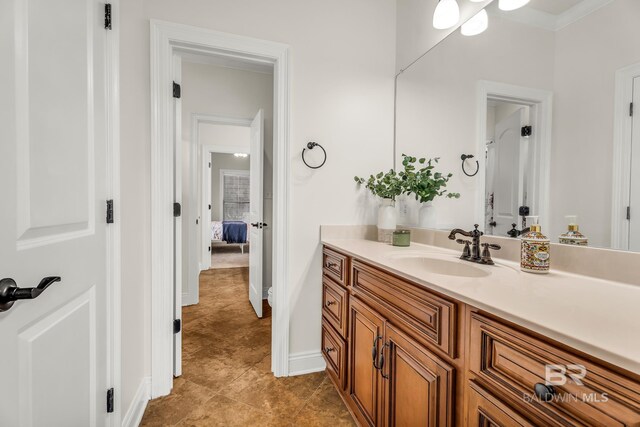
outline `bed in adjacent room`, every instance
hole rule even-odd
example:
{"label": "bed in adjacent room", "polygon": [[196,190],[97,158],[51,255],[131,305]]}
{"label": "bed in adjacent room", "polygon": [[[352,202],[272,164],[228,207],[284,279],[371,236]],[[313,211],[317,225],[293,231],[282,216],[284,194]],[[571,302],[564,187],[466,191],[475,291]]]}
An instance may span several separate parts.
{"label": "bed in adjacent room", "polygon": [[242,253],[244,253],[244,246],[249,243],[249,239],[248,224],[243,221],[211,221],[211,238],[212,244],[218,244],[223,243],[231,245],[239,245]]}

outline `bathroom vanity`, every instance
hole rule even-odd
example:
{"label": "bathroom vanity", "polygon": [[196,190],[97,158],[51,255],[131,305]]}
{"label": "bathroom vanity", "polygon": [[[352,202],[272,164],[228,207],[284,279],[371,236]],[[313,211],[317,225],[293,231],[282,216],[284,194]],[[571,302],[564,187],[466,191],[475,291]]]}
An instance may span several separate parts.
{"label": "bathroom vanity", "polygon": [[360,238],[333,239],[323,238],[322,350],[329,376],[359,424],[363,426],[559,426],[578,425],[601,426],[640,426],[640,325],[637,309],[640,298],[640,290],[635,286],[603,280],[559,272],[542,277],[520,272],[516,264],[505,260],[497,261],[495,266],[476,265],[461,260],[455,251],[441,247],[413,244],[411,248],[399,248]]}

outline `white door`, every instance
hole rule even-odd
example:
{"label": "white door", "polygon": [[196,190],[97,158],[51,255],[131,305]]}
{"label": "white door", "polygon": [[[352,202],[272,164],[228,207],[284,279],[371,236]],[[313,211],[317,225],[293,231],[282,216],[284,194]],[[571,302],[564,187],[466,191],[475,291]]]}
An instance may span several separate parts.
{"label": "white door", "polygon": [[211,226],[212,220],[212,164],[215,159],[211,152],[206,147],[201,147],[201,159],[202,163],[201,168],[201,187],[202,193],[200,198],[202,219],[201,240],[201,260],[200,271],[209,270],[212,266],[212,230]]}
{"label": "white door", "polygon": [[640,106],[640,77],[635,77],[633,84],[633,102],[636,107],[633,118],[632,130],[632,148],[630,194],[630,212],[629,235],[629,249],[632,251],[640,251],[640,121],[638,121],[638,106]]}
{"label": "white door", "polygon": [[524,108],[523,107],[495,125],[495,141],[493,145],[493,177],[492,181],[494,192],[493,204],[494,203],[493,217],[495,224],[492,235],[505,236],[512,227],[512,223],[517,223],[516,227],[520,229],[519,208],[522,202],[523,180],[520,161],[521,128],[523,121]]}
{"label": "white door", "polygon": [[251,124],[250,149],[250,225],[249,229],[250,237],[250,263],[249,286],[249,295],[250,301],[258,317],[262,317],[262,298],[263,292],[262,283],[263,261],[263,228],[269,225],[263,222],[263,160],[264,130],[263,109],[259,110]]}
{"label": "white door", "polygon": [[[62,280],[53,283],[43,291],[22,291],[19,295],[38,297],[18,301],[8,310],[0,312],[0,365],[2,369],[0,384],[0,425],[9,427],[24,426],[101,426],[107,424],[106,399],[107,381],[107,239],[106,208],[107,186],[107,109],[106,58],[107,32],[104,28],[104,2],[100,0],[66,0],[61,3],[48,0],[0,1],[0,182],[0,278],[11,278],[20,288],[35,287],[47,276],[59,276]],[[5,287],[2,307],[8,309],[7,299],[13,291]],[[3,280],[3,285],[12,285],[12,280]]]}

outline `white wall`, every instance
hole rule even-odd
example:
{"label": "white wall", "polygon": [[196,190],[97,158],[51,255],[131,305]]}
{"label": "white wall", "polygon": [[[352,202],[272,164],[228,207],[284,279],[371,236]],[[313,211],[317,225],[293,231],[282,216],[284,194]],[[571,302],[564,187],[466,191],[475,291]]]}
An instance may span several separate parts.
{"label": "white wall", "polygon": [[[223,0],[191,0],[187,3],[168,0],[130,0],[121,3],[121,89],[121,111],[123,226],[123,410],[126,411],[142,378],[150,374],[150,244],[150,164],[149,19],[154,18],[285,43],[291,46],[292,83],[291,92],[291,166],[292,172],[290,238],[291,253],[289,274],[292,315],[290,326],[290,352],[320,351],[321,300],[321,247],[319,241],[319,224],[374,223],[375,210],[353,184],[353,176],[391,167],[393,131],[393,80],[395,65],[395,2],[387,0],[367,0],[304,2],[297,0],[247,1]],[[329,159],[322,169],[311,171],[302,164],[299,154],[308,140],[316,140],[327,149]]]}
{"label": "white wall", "polygon": [[[221,154],[215,153],[211,155],[212,160],[211,189],[212,211],[211,220],[216,221],[222,221],[222,210],[221,208],[223,200],[221,189],[221,183],[220,170],[231,170],[250,171],[250,161],[249,157],[243,158],[236,157],[232,154]],[[269,251],[269,248],[265,246],[265,251]]]}

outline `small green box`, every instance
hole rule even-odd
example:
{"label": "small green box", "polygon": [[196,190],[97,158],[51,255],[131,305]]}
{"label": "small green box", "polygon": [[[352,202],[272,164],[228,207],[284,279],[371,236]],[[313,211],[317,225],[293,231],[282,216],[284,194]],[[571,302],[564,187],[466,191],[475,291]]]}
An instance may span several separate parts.
{"label": "small green box", "polygon": [[410,230],[397,230],[393,232],[393,238],[392,242],[393,246],[404,247],[409,247],[410,245]]}

